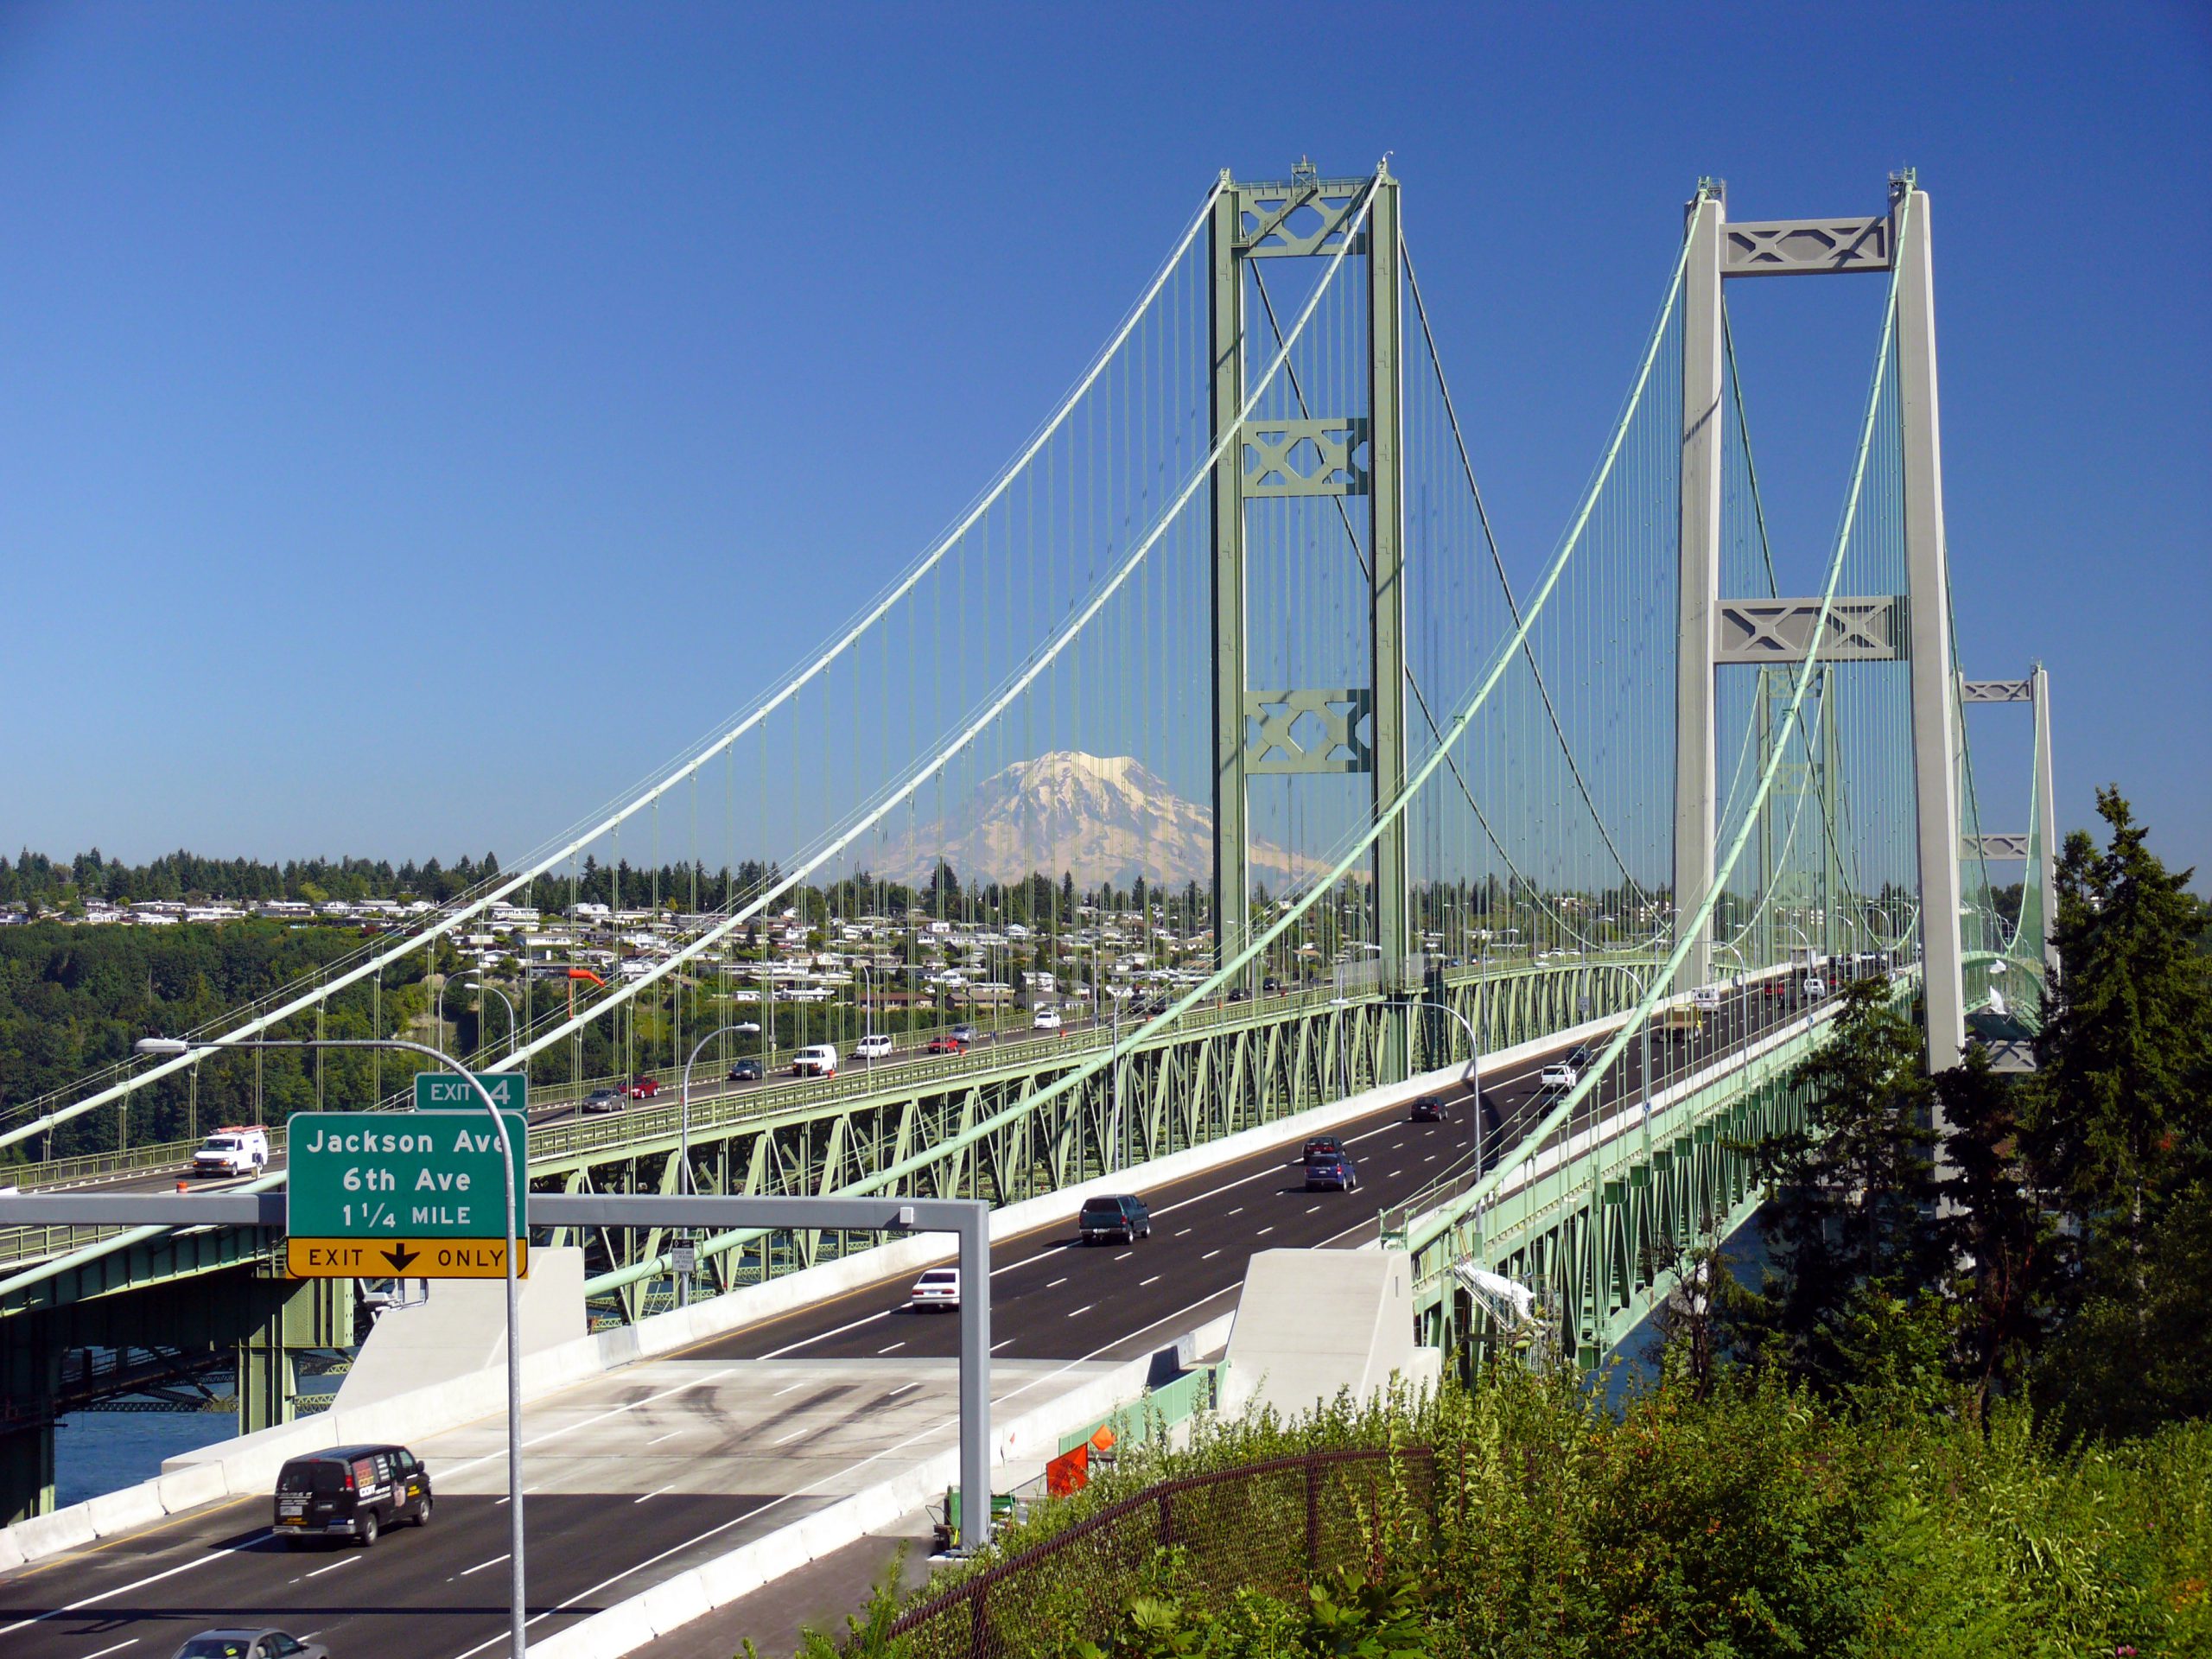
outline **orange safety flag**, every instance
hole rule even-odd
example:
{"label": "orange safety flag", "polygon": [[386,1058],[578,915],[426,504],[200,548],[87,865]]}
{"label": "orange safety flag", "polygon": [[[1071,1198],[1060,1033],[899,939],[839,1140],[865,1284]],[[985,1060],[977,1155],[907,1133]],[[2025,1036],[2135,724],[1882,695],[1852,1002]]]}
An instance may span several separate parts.
{"label": "orange safety flag", "polygon": [[1088,1444],[1092,1450],[1100,1453],[1109,1452],[1116,1443],[1116,1436],[1109,1425],[1102,1424],[1090,1438]]}
{"label": "orange safety flag", "polygon": [[1054,1497],[1066,1497],[1080,1491],[1087,1484],[1090,1446],[1086,1442],[1052,1459],[1046,1465],[1046,1476],[1047,1494]]}

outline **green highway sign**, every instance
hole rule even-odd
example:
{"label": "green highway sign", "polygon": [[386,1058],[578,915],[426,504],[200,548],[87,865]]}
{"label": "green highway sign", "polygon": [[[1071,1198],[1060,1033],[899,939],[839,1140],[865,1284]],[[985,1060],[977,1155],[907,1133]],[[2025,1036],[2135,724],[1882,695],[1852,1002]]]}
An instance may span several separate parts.
{"label": "green highway sign", "polygon": [[[437,1110],[484,1110],[484,1101],[464,1077],[451,1071],[435,1071],[417,1073],[414,1081],[415,1108],[417,1112]],[[527,1109],[527,1079],[519,1073],[480,1073],[474,1075],[503,1112],[522,1112]]]}
{"label": "green highway sign", "polygon": [[[487,1116],[442,1109],[433,1113],[303,1113],[289,1125],[287,1224],[294,1272],[327,1276],[480,1276],[498,1254],[444,1248],[453,1242],[505,1239],[505,1194],[498,1135]],[[502,1112],[511,1141],[516,1192],[518,1233],[526,1237],[526,1120],[519,1112]],[[350,1243],[372,1246],[367,1252],[332,1248]]]}

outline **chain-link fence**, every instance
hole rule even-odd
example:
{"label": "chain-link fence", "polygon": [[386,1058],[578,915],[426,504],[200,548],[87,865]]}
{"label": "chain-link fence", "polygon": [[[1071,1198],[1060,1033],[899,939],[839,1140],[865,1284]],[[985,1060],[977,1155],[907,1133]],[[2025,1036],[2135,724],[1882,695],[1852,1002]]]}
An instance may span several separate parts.
{"label": "chain-link fence", "polygon": [[905,1659],[1018,1659],[1062,1653],[1077,1637],[1103,1637],[1133,1594],[1167,1594],[1219,1607],[1236,1590],[1249,1587],[1300,1601],[1318,1576],[1343,1567],[1379,1572],[1387,1560],[1427,1548],[1439,1520],[1433,1453],[1426,1447],[1324,1451],[1169,1480],[1118,1502],[904,1613],[889,1632]]}

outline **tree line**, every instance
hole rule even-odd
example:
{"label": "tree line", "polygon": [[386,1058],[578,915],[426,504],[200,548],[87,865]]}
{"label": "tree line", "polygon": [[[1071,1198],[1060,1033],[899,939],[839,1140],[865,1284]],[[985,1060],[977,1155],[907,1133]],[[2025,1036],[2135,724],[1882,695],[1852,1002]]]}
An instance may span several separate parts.
{"label": "tree line", "polygon": [[1700,1386],[1729,1363],[1771,1372],[1833,1398],[1874,1385],[1918,1387],[1932,1400],[1961,1385],[1979,1401],[2023,1399],[2065,1433],[2141,1434],[2164,1422],[2212,1414],[2212,960],[2202,952],[2208,907],[2154,855],[2125,799],[2110,789],[2099,795],[2104,842],[2078,830],[2066,840],[2056,869],[2058,977],[2034,1041],[2035,1071],[2002,1074],[1977,1046],[1957,1069],[1929,1077],[1919,1022],[1873,980],[1849,988],[1834,1041],[1796,1074],[1808,1097],[1808,1127],[1756,1149],[1773,1197],[1761,1220],[1766,1259],[1757,1286],[1742,1284],[1712,1248],[1690,1253],[1687,1271],[1709,1294],[1678,1300],[1662,1320],[1669,1357]]}

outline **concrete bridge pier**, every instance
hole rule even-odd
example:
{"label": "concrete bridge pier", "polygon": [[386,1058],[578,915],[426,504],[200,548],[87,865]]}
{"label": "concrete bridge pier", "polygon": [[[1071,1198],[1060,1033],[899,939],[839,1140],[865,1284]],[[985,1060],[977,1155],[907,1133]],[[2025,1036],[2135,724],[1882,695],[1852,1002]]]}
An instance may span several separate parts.
{"label": "concrete bridge pier", "polygon": [[296,1419],[297,1395],[296,1356],[302,1350],[353,1347],[354,1291],[350,1281],[291,1279],[273,1264],[176,1282],[160,1295],[115,1296],[23,1313],[9,1319],[0,1349],[0,1525],[48,1513],[55,1507],[55,1418],[73,1402],[60,1398],[63,1359],[72,1349],[155,1348],[232,1353],[237,1365],[238,1431],[243,1434]]}
{"label": "concrete bridge pier", "polygon": [[45,1322],[26,1320],[23,1330],[10,1329],[7,1341],[0,1344],[0,1524],[9,1524],[50,1511],[54,1506],[54,1401],[62,1352],[41,1328]]}
{"label": "concrete bridge pier", "polygon": [[353,1346],[353,1299],[352,1281],[290,1279],[271,1263],[269,1270],[257,1274],[241,1302],[239,1324],[232,1340],[236,1363],[238,1433],[242,1435],[296,1420],[298,1393],[295,1354],[301,1350]]}

